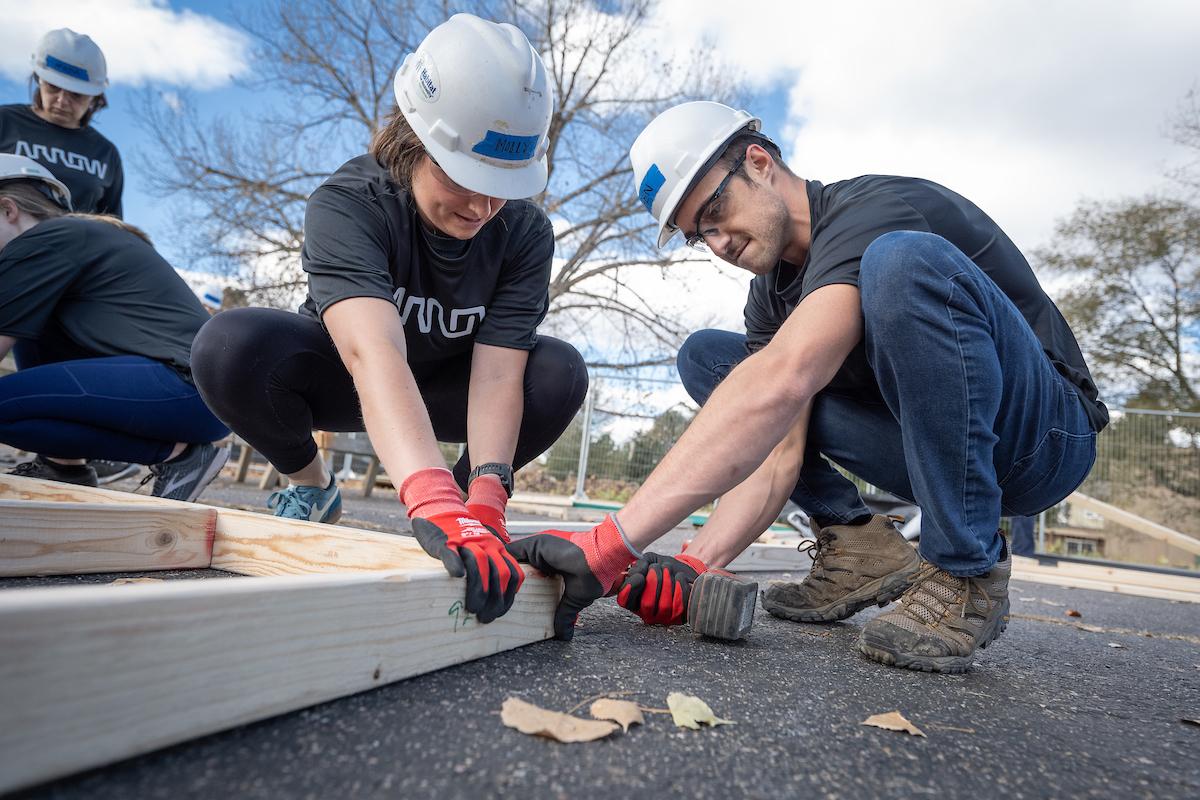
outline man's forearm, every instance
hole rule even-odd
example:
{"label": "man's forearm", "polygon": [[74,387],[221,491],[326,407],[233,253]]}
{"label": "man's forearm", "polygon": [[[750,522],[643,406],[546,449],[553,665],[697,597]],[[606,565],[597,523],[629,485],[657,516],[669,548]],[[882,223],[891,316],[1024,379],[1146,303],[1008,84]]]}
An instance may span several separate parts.
{"label": "man's forearm", "polygon": [[809,399],[790,396],[768,351],[761,351],[742,362],[720,385],[684,434],[618,515],[634,547],[643,549],[693,511],[740,484],[758,469],[783,437],[781,432],[792,430]]}
{"label": "man's forearm", "polygon": [[818,288],[795,309],[766,348],[741,362],[714,392],[696,419],[618,516],[633,546],[641,549],[675,526],[692,511],[733,488],[753,473],[797,422],[810,400],[831,380],[855,344],[861,339],[861,308],[857,287],[839,284]]}
{"label": "man's forearm", "polygon": [[806,404],[798,423],[770,454],[762,465],[739,485],[722,496],[716,510],[686,551],[711,567],[724,567],[748,547],[778,516],[796,484],[803,461],[807,428],[812,402]]}

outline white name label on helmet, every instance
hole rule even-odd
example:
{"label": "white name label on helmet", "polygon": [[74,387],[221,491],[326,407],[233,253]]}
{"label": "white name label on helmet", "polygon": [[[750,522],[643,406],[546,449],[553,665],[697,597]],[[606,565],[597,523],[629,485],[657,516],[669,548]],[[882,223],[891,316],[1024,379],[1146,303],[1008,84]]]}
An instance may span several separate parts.
{"label": "white name label on helmet", "polygon": [[436,102],[440,95],[440,81],[436,67],[428,54],[422,54],[415,66],[416,79],[422,93],[426,100],[431,103]]}

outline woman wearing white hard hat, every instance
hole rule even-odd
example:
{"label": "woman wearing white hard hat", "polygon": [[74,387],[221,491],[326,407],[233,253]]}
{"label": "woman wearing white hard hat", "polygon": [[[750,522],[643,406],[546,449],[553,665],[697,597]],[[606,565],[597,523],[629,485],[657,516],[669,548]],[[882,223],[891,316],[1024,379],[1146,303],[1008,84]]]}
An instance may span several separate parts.
{"label": "woman wearing white hard hat", "polygon": [[39,42],[32,56],[32,100],[30,104],[23,103],[0,106],[0,152],[25,156],[39,162],[70,190],[74,211],[122,216],[123,168],[118,149],[90,124],[94,114],[107,105],[104,93],[108,84],[105,58],[99,47],[88,36],[63,28],[48,32]]}
{"label": "woman wearing white hard hat", "polygon": [[205,406],[190,378],[190,349],[193,338],[208,316],[188,286],[139,230],[111,216],[69,213],[69,191],[48,170],[26,157],[0,153],[0,360],[19,342],[24,348],[17,373],[0,378],[0,442],[38,454],[34,460],[19,465],[13,474],[93,486],[98,483],[95,468],[80,459],[111,459],[150,465],[154,495],[183,500],[195,499],[228,458],[228,449],[212,445],[229,432]]}
{"label": "woman wearing white hard hat", "polygon": [[[344,164],[308,199],[302,264],[310,280],[308,298],[298,314],[268,309],[232,309],[215,316],[198,335],[193,351],[198,387],[216,414],[290,479],[290,487],[269,500],[278,516],[332,523],[342,510],[336,481],[319,456],[311,430],[367,431],[384,466],[397,484],[418,540],[453,575],[467,577],[466,608],[484,623],[508,610],[524,574],[504,549],[506,501],[512,490],[512,472],[547,449],[569,424],[587,392],[583,358],[568,343],[536,334],[546,312],[554,236],[546,214],[528,199],[546,188],[548,135],[553,99],[544,63],[518,28],[459,13],[433,30],[403,64],[394,80],[398,109],[374,138],[369,152]],[[445,468],[438,441],[467,443],[467,451],[451,471]]]}

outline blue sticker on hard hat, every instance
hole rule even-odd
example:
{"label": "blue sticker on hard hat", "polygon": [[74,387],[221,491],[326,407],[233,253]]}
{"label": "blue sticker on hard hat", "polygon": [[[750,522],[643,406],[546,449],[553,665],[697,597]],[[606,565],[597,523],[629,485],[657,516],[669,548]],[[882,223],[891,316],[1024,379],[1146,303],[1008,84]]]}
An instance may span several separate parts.
{"label": "blue sticker on hard hat", "polygon": [[46,67],[74,78],[85,81],[89,81],[89,75],[85,68],[79,67],[60,60],[51,55],[47,54],[45,57]]}
{"label": "blue sticker on hard hat", "polygon": [[653,204],[659,191],[665,183],[665,177],[657,165],[653,163],[642,180],[639,190],[639,199],[648,211],[653,215]]}
{"label": "blue sticker on hard hat", "polygon": [[528,136],[518,136],[507,134],[492,130],[488,130],[484,139],[479,142],[472,147],[472,152],[485,156],[501,160],[512,161],[528,160],[534,157],[540,137],[536,135]]}

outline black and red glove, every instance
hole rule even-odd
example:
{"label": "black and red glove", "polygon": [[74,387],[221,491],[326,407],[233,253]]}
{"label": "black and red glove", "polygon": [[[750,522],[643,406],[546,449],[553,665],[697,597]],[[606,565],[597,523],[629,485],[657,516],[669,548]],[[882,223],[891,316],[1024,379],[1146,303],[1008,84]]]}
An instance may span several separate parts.
{"label": "black and red glove", "polygon": [[618,603],[640,617],[646,624],[677,625],[686,623],[687,609],[692,586],[699,576],[710,569],[699,559],[686,554],[679,554],[673,557],[647,552],[631,567],[617,595]]}
{"label": "black and red glove", "polygon": [[415,537],[428,554],[441,560],[451,577],[466,577],[465,608],[482,623],[489,623],[509,611],[524,577],[524,571],[506,551],[504,542],[468,512],[449,469],[428,468],[412,474],[401,485],[398,496],[408,509]]}
{"label": "black and red glove", "polygon": [[554,616],[554,628],[557,639],[571,640],[578,613],[600,597],[612,594],[623,573],[637,558],[637,553],[631,550],[614,517],[610,515],[599,525],[589,531],[575,532],[551,530],[519,539],[507,545],[508,551],[520,561],[529,564],[544,573],[564,576],[565,591]]}
{"label": "black and red glove", "polygon": [[511,540],[506,528],[505,515],[508,495],[498,475],[486,474],[473,479],[468,488],[466,507],[471,516],[477,519],[492,531],[507,545]]}

